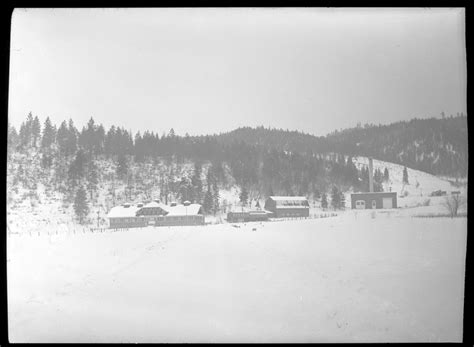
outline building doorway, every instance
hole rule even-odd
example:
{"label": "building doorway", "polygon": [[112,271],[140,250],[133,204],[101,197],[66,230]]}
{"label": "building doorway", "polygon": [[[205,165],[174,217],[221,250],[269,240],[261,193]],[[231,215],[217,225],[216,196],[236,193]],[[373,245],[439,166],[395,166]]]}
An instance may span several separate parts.
{"label": "building doorway", "polygon": [[393,199],[391,198],[383,198],[383,208],[385,209],[389,209],[393,208]]}

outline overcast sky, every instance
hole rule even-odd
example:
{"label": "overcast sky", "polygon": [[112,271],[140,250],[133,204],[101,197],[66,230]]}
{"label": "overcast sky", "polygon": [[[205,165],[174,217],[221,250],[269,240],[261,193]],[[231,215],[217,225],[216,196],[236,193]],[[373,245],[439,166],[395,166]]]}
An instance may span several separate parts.
{"label": "overcast sky", "polygon": [[108,129],[112,124],[124,127],[134,132],[148,130],[161,134],[173,127],[177,134],[206,134],[232,130],[240,126],[268,126],[324,135],[336,129],[354,126],[358,123],[386,123],[414,118],[438,117],[443,110],[447,114],[466,113],[466,72],[464,10],[460,9],[299,9],[16,9],[12,17],[9,112],[10,123],[18,127],[30,111],[43,122],[48,115],[57,126],[62,120],[71,118],[80,129],[91,116]]}

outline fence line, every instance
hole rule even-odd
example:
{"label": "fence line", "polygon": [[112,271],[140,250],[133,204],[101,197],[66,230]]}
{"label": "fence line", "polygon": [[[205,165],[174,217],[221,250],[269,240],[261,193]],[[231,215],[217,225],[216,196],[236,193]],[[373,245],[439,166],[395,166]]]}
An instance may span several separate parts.
{"label": "fence line", "polygon": [[[73,224],[75,223],[53,224],[54,223],[34,227],[23,225],[19,223],[11,224],[13,223],[7,223],[7,233],[10,237],[14,235],[36,237],[58,235],[72,235],[90,233],[99,233],[114,232],[127,231],[131,228],[111,228],[103,226],[95,227]],[[296,217],[274,218],[268,220],[269,221],[289,221],[293,220],[316,219],[334,217],[339,214],[332,212],[327,213],[311,214],[307,217]],[[215,221],[217,225],[231,223],[222,218]]]}

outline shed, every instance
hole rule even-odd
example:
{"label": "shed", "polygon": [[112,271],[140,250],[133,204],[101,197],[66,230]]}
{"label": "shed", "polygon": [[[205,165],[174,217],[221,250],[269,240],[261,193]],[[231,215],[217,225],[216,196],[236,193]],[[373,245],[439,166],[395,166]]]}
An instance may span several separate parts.
{"label": "shed", "polygon": [[363,192],[361,193],[355,193],[351,194],[351,209],[388,209],[397,208],[397,192]]}

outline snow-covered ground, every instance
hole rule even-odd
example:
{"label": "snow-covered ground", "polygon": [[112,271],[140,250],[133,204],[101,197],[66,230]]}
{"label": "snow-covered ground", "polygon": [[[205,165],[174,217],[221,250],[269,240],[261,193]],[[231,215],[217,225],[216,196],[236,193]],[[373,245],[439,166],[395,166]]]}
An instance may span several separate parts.
{"label": "snow-covered ground", "polygon": [[148,228],[119,232],[30,236],[9,234],[7,241],[9,336],[11,342],[352,342],[462,341],[464,271],[467,218],[414,218],[392,211],[347,211],[333,218],[257,223],[212,225],[193,227]]}

